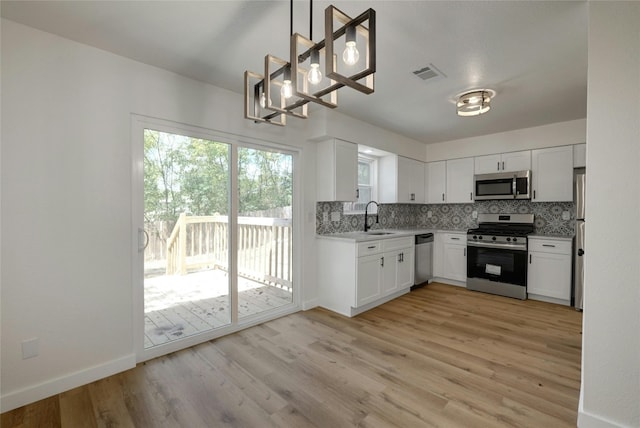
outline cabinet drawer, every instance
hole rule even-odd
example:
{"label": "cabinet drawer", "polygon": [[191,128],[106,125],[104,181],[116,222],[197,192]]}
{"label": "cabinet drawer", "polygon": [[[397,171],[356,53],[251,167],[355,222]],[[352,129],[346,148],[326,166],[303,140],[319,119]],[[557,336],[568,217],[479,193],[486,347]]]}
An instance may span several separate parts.
{"label": "cabinet drawer", "polygon": [[528,243],[528,250],[531,252],[539,252],[559,254],[572,254],[572,243],[569,241],[545,240],[530,239]]}
{"label": "cabinet drawer", "polygon": [[444,235],[444,243],[457,244],[462,245],[466,245],[466,234],[446,233]]}
{"label": "cabinet drawer", "polygon": [[357,256],[360,257],[378,253],[382,251],[381,241],[369,241],[367,242],[362,242],[358,244],[358,249]]}
{"label": "cabinet drawer", "polygon": [[398,249],[406,248],[410,247],[413,248],[415,239],[412,235],[409,237],[386,239],[382,241],[382,249],[385,251],[390,251]]}

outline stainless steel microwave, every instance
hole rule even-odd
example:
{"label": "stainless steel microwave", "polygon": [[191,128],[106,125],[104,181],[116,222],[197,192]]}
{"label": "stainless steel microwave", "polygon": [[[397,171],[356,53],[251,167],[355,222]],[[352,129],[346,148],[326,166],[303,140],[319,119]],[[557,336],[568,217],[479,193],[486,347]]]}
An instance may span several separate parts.
{"label": "stainless steel microwave", "polygon": [[475,200],[513,199],[531,199],[531,170],[524,171],[509,172],[485,174],[478,174],[474,176]]}

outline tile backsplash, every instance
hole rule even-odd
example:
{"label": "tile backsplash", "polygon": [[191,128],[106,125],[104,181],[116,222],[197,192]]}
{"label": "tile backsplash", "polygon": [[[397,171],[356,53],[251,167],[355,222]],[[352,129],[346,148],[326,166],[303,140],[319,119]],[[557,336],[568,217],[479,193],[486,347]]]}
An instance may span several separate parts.
{"label": "tile backsplash", "polygon": [[[574,235],[575,223],[574,202],[539,202],[508,200],[493,200],[491,201],[480,201],[470,204],[381,204],[378,211],[379,224],[373,224],[369,219],[372,229],[395,228],[418,228],[435,229],[466,230],[477,226],[477,220],[473,218],[473,212],[482,213],[507,213],[534,214],[536,233],[543,235],[557,235],[570,236]],[[343,214],[343,202],[318,202],[316,208],[316,233],[325,234],[347,232],[364,229],[364,214]],[[569,212],[570,220],[563,220],[563,211]],[[339,221],[332,221],[332,217],[339,217]],[[374,213],[371,217],[375,219]]]}

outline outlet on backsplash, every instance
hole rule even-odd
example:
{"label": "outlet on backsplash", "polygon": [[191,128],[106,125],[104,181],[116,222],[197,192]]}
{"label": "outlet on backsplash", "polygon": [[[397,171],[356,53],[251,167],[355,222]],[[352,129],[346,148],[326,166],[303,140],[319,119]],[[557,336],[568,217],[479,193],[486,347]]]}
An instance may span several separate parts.
{"label": "outlet on backsplash", "polygon": [[329,220],[329,213],[327,212],[323,212],[323,223],[327,223]]}
{"label": "outlet on backsplash", "polygon": [[332,213],[331,211],[331,221],[334,222],[339,222],[341,217],[341,213],[337,211],[333,211]]}

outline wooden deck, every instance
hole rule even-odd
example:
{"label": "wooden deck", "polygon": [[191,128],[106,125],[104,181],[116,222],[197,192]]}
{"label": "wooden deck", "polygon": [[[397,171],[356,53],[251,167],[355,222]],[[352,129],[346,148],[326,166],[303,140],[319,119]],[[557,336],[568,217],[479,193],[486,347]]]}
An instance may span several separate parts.
{"label": "wooden deck", "polygon": [[[231,315],[228,292],[228,278],[226,272],[218,270],[209,270],[185,275],[164,275],[145,279],[145,348],[148,348],[217,328],[229,324]],[[238,283],[239,313],[240,318],[292,303],[292,295],[290,291],[272,286],[268,286],[240,277]]]}

